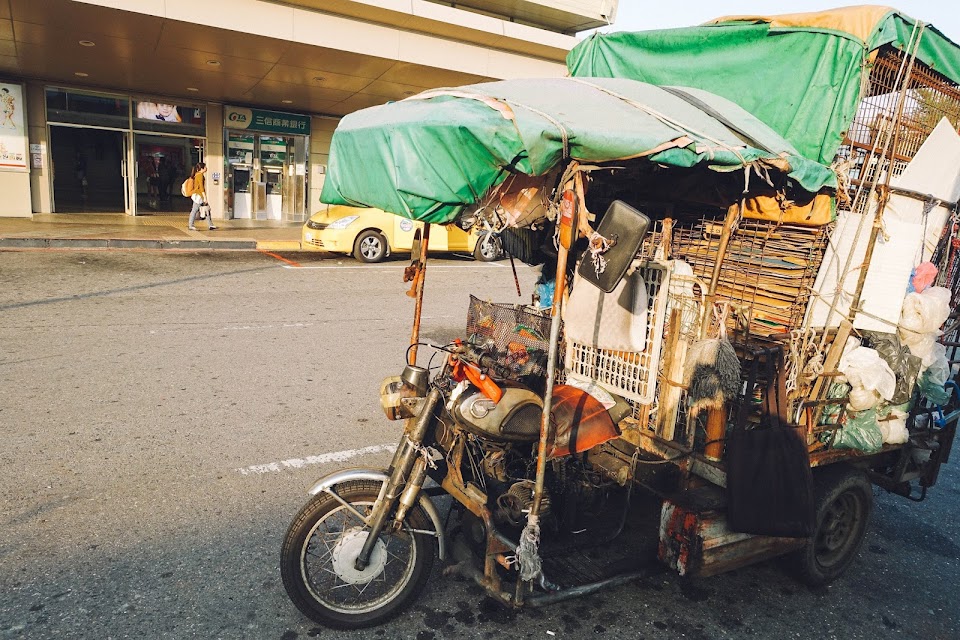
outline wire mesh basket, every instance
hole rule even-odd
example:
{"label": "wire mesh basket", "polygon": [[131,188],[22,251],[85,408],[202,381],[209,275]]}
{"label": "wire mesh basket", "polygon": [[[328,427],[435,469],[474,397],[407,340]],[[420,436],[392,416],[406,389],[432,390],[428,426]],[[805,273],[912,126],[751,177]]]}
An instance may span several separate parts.
{"label": "wire mesh basket", "polygon": [[551,320],[549,316],[538,315],[521,305],[495,303],[481,300],[471,295],[467,318],[467,342],[493,356],[497,364],[503,371],[510,372],[508,377],[517,379],[528,376],[542,376],[546,374]]}

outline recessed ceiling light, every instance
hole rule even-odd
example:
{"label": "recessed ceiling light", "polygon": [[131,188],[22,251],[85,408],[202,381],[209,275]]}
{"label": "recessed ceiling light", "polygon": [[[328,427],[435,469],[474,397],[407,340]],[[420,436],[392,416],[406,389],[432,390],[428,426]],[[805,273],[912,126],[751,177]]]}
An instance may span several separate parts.
{"label": "recessed ceiling light", "polygon": [[285,104],[292,104],[293,102],[293,101],[288,99],[284,99],[280,101]]}
{"label": "recessed ceiling light", "polygon": [[186,90],[192,92],[198,92],[199,90],[198,88],[194,87],[187,87]]}
{"label": "recessed ceiling light", "polygon": [[74,75],[78,77],[88,77],[89,75],[88,73],[84,72],[75,72]]}
{"label": "recessed ceiling light", "polygon": [[90,40],[78,40],[80,41],[78,43],[82,46],[87,47],[91,47],[96,46],[96,43]]}
{"label": "recessed ceiling light", "polygon": [[206,64],[210,66],[220,66],[220,61],[211,59],[206,61]]}

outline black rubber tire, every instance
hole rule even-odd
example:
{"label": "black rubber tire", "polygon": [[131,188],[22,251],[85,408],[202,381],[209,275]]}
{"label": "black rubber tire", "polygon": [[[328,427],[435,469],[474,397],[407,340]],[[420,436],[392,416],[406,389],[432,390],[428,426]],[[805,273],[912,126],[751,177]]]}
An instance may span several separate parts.
{"label": "black rubber tire", "polygon": [[360,233],[355,240],[353,255],[358,261],[365,263],[378,263],[383,261],[387,256],[389,252],[389,246],[386,238],[378,231],[371,228]]}
{"label": "black rubber tire", "polygon": [[496,235],[490,234],[485,234],[478,240],[473,253],[475,260],[482,262],[491,262],[499,260],[503,257],[502,245],[500,239]]}
{"label": "black rubber tire", "polygon": [[814,472],[815,513],[815,531],[803,548],[787,557],[799,580],[810,586],[822,586],[835,580],[849,567],[861,548],[873,508],[873,487],[864,473],[846,465],[837,465]]}
{"label": "black rubber tire", "polygon": [[[325,516],[343,506],[334,498],[323,491],[309,501],[295,517],[286,534],[281,551],[281,574],[283,583],[289,597],[301,612],[314,621],[334,629],[357,629],[381,624],[397,615],[410,606],[422,590],[430,576],[437,552],[437,545],[432,537],[422,534],[405,534],[412,537],[413,567],[406,581],[396,594],[373,610],[357,613],[339,611],[326,605],[314,596],[302,569],[301,554],[306,552],[310,534]],[[346,482],[336,486],[338,495],[351,504],[374,504],[382,485],[376,481],[359,480]],[[417,506],[408,513],[405,523],[412,529],[433,530],[433,525],[421,507]]]}

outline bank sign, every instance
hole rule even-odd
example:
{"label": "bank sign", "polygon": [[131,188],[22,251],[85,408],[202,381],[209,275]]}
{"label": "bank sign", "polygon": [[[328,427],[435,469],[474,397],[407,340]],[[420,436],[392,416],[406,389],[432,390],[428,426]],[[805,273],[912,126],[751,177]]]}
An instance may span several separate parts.
{"label": "bank sign", "polygon": [[310,117],[301,115],[263,110],[226,106],[224,112],[225,127],[233,129],[246,129],[272,133],[310,135]]}

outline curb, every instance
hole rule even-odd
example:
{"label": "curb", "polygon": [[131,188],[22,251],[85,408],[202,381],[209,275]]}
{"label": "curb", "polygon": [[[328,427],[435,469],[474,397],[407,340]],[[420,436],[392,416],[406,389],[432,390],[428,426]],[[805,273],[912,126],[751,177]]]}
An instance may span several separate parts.
{"label": "curb", "polygon": [[[0,238],[0,248],[59,249],[146,249],[191,250],[256,250],[259,244],[254,240],[157,240],[135,239],[99,239],[77,238]],[[300,243],[293,243],[299,248]],[[273,243],[277,244],[292,244],[290,243]]]}
{"label": "curb", "polygon": [[301,252],[301,243],[298,241],[258,241],[256,244],[256,249],[262,251],[274,251],[297,252]]}

